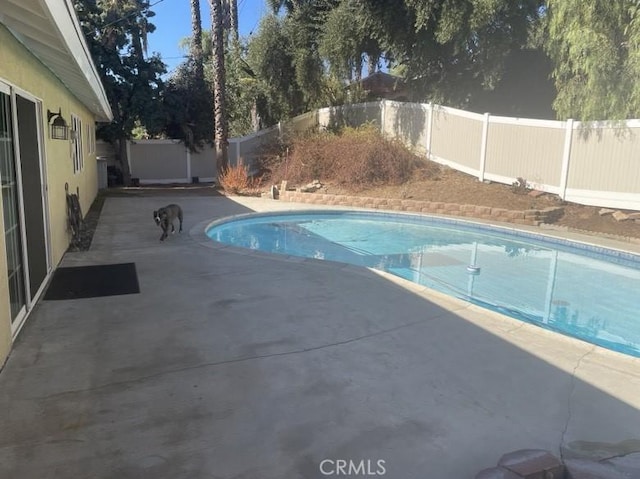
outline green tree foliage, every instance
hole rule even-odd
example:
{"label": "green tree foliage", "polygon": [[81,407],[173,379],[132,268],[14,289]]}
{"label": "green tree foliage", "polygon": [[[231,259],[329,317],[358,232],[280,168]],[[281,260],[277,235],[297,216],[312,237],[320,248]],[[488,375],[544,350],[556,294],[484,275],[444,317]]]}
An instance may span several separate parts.
{"label": "green tree foliage", "polygon": [[189,53],[189,58],[178,67],[166,83],[162,97],[165,114],[165,122],[163,128],[163,134],[171,138],[182,140],[191,151],[195,151],[202,147],[206,141],[212,145],[214,128],[212,91],[205,79],[204,64],[211,59],[211,34],[205,35],[204,43],[207,50],[203,49],[203,35],[201,21],[199,0],[190,0],[192,36],[181,44]]}
{"label": "green tree foliage", "polygon": [[477,90],[494,88],[501,76],[505,59],[510,53],[523,47],[527,43],[529,29],[541,13],[542,0],[382,0],[360,0],[359,4],[363,7],[362,18],[366,18],[368,29],[372,38],[377,40],[385,56],[391,65],[401,65],[419,99],[429,99],[463,106]]}
{"label": "green tree foliage", "polygon": [[304,111],[303,94],[297,82],[293,56],[283,20],[274,15],[267,15],[261,21],[259,29],[248,44],[247,62],[255,78],[253,86],[256,96],[257,107],[263,124],[268,126],[299,112]]}
{"label": "green tree foliage", "polygon": [[162,103],[165,114],[165,119],[161,132],[169,138],[180,139],[192,151],[197,151],[206,143],[212,144],[214,127],[213,104],[212,90],[204,78],[199,76],[198,71],[199,66],[195,60],[191,59],[180,65],[167,81],[162,96]]}
{"label": "green tree foliage", "polygon": [[319,52],[322,58],[328,62],[331,74],[340,79],[349,81],[360,80],[363,68],[363,63],[366,59],[368,66],[368,74],[374,73],[377,69],[382,52],[378,41],[371,36],[369,28],[370,21],[367,17],[368,12],[358,0],[343,0],[333,8],[328,11],[324,17],[319,42]]}
{"label": "green tree foliage", "polygon": [[311,108],[318,106],[317,101],[320,96],[324,70],[322,61],[318,51],[317,39],[320,35],[321,21],[324,10],[321,6],[323,2],[310,2],[300,4],[289,13],[283,21],[284,33],[288,41],[288,51],[292,58],[292,63],[295,73],[295,80],[303,96],[302,110],[295,113],[301,113]]}
{"label": "green tree foliage", "polygon": [[[169,120],[163,133],[170,137],[185,140],[184,135],[177,136],[182,129],[191,130],[194,126],[189,124],[182,126],[181,121],[194,124],[193,118],[200,118],[197,126],[203,126],[192,131],[196,149],[205,142],[212,143],[214,138],[213,99],[213,71],[211,30],[202,31],[202,42],[204,73],[204,87],[197,85],[191,59],[186,60],[173,72],[167,83],[165,95]],[[264,87],[246,61],[246,45],[240,40],[231,42],[225,53],[226,93],[226,114],[230,137],[242,136],[256,130],[252,120],[252,111],[257,98],[264,97]],[[192,42],[189,37],[180,42],[182,48],[189,49]]]}
{"label": "green tree foliage", "polygon": [[548,31],[545,47],[554,64],[553,75],[558,93],[553,106],[559,117],[586,120],[640,118],[640,3],[634,0],[548,0]]}
{"label": "green tree foliage", "polygon": [[[265,126],[318,107],[345,103],[349,99],[345,81],[352,76],[358,62],[361,66],[360,54],[354,54],[349,50],[350,40],[344,40],[348,35],[341,36],[333,45],[326,44],[326,49],[322,51],[321,43],[323,38],[330,40],[337,38],[330,34],[324,34],[324,26],[337,2],[331,0],[279,2],[275,0],[271,2],[274,13],[264,16],[257,31],[248,41],[246,63],[253,75],[247,79],[253,90],[256,110]],[[343,16],[336,14],[331,27],[339,30],[343,24]],[[336,66],[330,73],[327,68],[329,64]],[[286,13],[276,15],[282,8]]]}
{"label": "green tree foliage", "polygon": [[[530,32],[544,12],[542,0],[268,0],[273,12],[263,18],[258,29],[246,42],[227,47],[227,117],[232,135],[249,132],[256,124],[259,115],[261,126],[269,126],[279,121],[314,108],[361,100],[354,88],[347,88],[348,84],[359,79],[366,63],[370,74],[374,72],[382,59],[395,72],[410,80],[414,100],[431,100],[464,107],[480,90],[493,88],[501,78],[506,58],[518,53],[530,40]],[[205,57],[210,48],[204,35]]]}
{"label": "green tree foliage", "polygon": [[229,137],[236,137],[248,134],[260,128],[257,110],[257,100],[263,96],[263,85],[258,81],[254,72],[246,62],[246,48],[239,40],[233,42],[231,47],[227,52],[226,62],[227,68],[227,111],[229,123]]}
{"label": "green tree foliage", "polygon": [[163,86],[160,76],[166,71],[165,66],[157,54],[146,58],[146,36],[156,29],[149,19],[155,15],[149,8],[149,0],[122,0],[117,2],[106,0],[75,0],[74,5],[102,81],[114,115],[113,121],[109,124],[98,126],[97,136],[115,145],[118,159],[126,184],[131,180],[126,153],[126,140],[130,139],[134,128],[138,124],[144,125],[148,131],[159,131],[164,121],[164,114],[159,101]]}
{"label": "green tree foliage", "polygon": [[343,78],[349,80],[360,79],[364,50],[363,45],[368,37],[365,24],[356,20],[359,12],[358,3],[354,0],[345,0],[329,11],[324,20],[321,37],[319,43],[319,52],[322,57],[327,60],[330,66],[330,71],[337,78]]}
{"label": "green tree foliage", "polygon": [[544,0],[270,0],[269,4],[280,17],[287,41],[280,46],[291,56],[297,85],[303,95],[303,106],[310,107],[328,104],[327,84],[339,82],[347,83],[360,78],[364,62],[368,64],[368,74],[373,73],[383,58],[389,67],[401,72],[410,81],[413,99],[432,100],[464,107],[478,91],[494,88],[500,80],[506,59],[527,44],[530,30],[542,12]]}

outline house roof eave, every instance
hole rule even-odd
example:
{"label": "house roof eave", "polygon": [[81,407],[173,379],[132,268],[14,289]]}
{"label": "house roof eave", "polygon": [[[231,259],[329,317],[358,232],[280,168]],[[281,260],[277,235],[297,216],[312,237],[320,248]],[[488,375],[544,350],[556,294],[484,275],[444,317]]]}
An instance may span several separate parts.
{"label": "house roof eave", "polygon": [[71,0],[3,0],[0,10],[0,20],[19,41],[55,75],[75,97],[82,102],[95,116],[97,121],[108,122],[112,120],[113,116],[107,97],[73,7]]}

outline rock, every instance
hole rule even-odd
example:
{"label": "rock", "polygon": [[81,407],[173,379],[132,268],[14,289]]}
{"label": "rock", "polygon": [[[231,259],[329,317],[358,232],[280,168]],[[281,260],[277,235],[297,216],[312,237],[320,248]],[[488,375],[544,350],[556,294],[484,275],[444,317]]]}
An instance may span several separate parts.
{"label": "rock", "polygon": [[527,194],[530,196],[536,198],[541,196],[545,194],[545,192],[543,191],[536,190],[532,190]]}
{"label": "rock", "polygon": [[623,221],[627,221],[629,218],[630,217],[626,214],[620,211],[615,211],[612,215],[612,216],[615,220],[619,222]]}
{"label": "rock", "polygon": [[481,470],[475,477],[475,479],[521,479],[521,476],[518,475],[507,469],[500,467],[495,467]]}
{"label": "rock", "polygon": [[567,472],[567,479],[630,479],[635,476],[630,476],[616,469],[613,465],[584,459],[565,459],[565,465]]}
{"label": "rock", "polygon": [[302,192],[314,192],[322,188],[322,185],[319,180],[314,180],[314,181],[300,188],[301,193]]}
{"label": "rock", "polygon": [[553,454],[548,451],[537,449],[522,449],[506,454],[499,460],[498,465],[511,471],[518,475],[524,479],[563,479],[564,475],[565,469],[561,462]]}
{"label": "rock", "polygon": [[609,215],[613,214],[615,210],[606,208],[601,208],[599,211],[599,215],[602,216]]}
{"label": "rock", "polygon": [[627,214],[628,218],[632,220],[640,220],[640,212],[634,212],[636,213],[631,213]]}

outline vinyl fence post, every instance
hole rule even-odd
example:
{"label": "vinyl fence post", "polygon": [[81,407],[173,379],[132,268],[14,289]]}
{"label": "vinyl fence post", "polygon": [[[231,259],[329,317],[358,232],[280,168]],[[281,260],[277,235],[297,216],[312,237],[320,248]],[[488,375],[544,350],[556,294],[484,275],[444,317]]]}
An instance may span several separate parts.
{"label": "vinyl fence post", "polygon": [[480,162],[478,178],[480,182],[484,181],[485,168],[486,162],[487,145],[488,139],[488,134],[490,115],[489,113],[484,113],[483,120],[483,124],[481,144],[480,157]]}
{"label": "vinyl fence post", "polygon": [[433,115],[434,107],[433,102],[429,102],[428,105],[427,125],[426,138],[426,151],[427,159],[431,159],[431,151],[432,135],[433,119]]}
{"label": "vinyl fence post", "polygon": [[192,176],[191,171],[192,173],[191,157],[191,153],[189,149],[190,148],[185,147],[186,157],[186,177],[187,183],[191,183],[192,181]]}
{"label": "vinyl fence post", "polygon": [[386,100],[382,99],[380,102],[381,115],[380,118],[381,118],[380,123],[380,132],[384,137],[385,132],[386,112]]}
{"label": "vinyl fence post", "polygon": [[569,167],[571,152],[571,147],[574,125],[574,119],[567,119],[565,126],[565,139],[562,160],[562,164],[560,182],[560,188],[559,195],[562,200],[565,199],[568,180]]}
{"label": "vinyl fence post", "polygon": [[131,145],[132,141],[130,140],[126,140],[126,150],[127,160],[130,176],[132,172],[131,152]]}

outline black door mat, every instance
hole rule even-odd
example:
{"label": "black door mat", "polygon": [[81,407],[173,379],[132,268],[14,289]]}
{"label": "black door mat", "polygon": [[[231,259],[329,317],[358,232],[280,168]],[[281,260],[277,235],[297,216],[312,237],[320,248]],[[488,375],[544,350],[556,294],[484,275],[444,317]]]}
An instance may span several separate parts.
{"label": "black door mat", "polygon": [[135,294],[140,293],[135,263],[124,263],[118,264],[58,268],[55,272],[43,300],[62,300],[99,297],[116,295]]}

